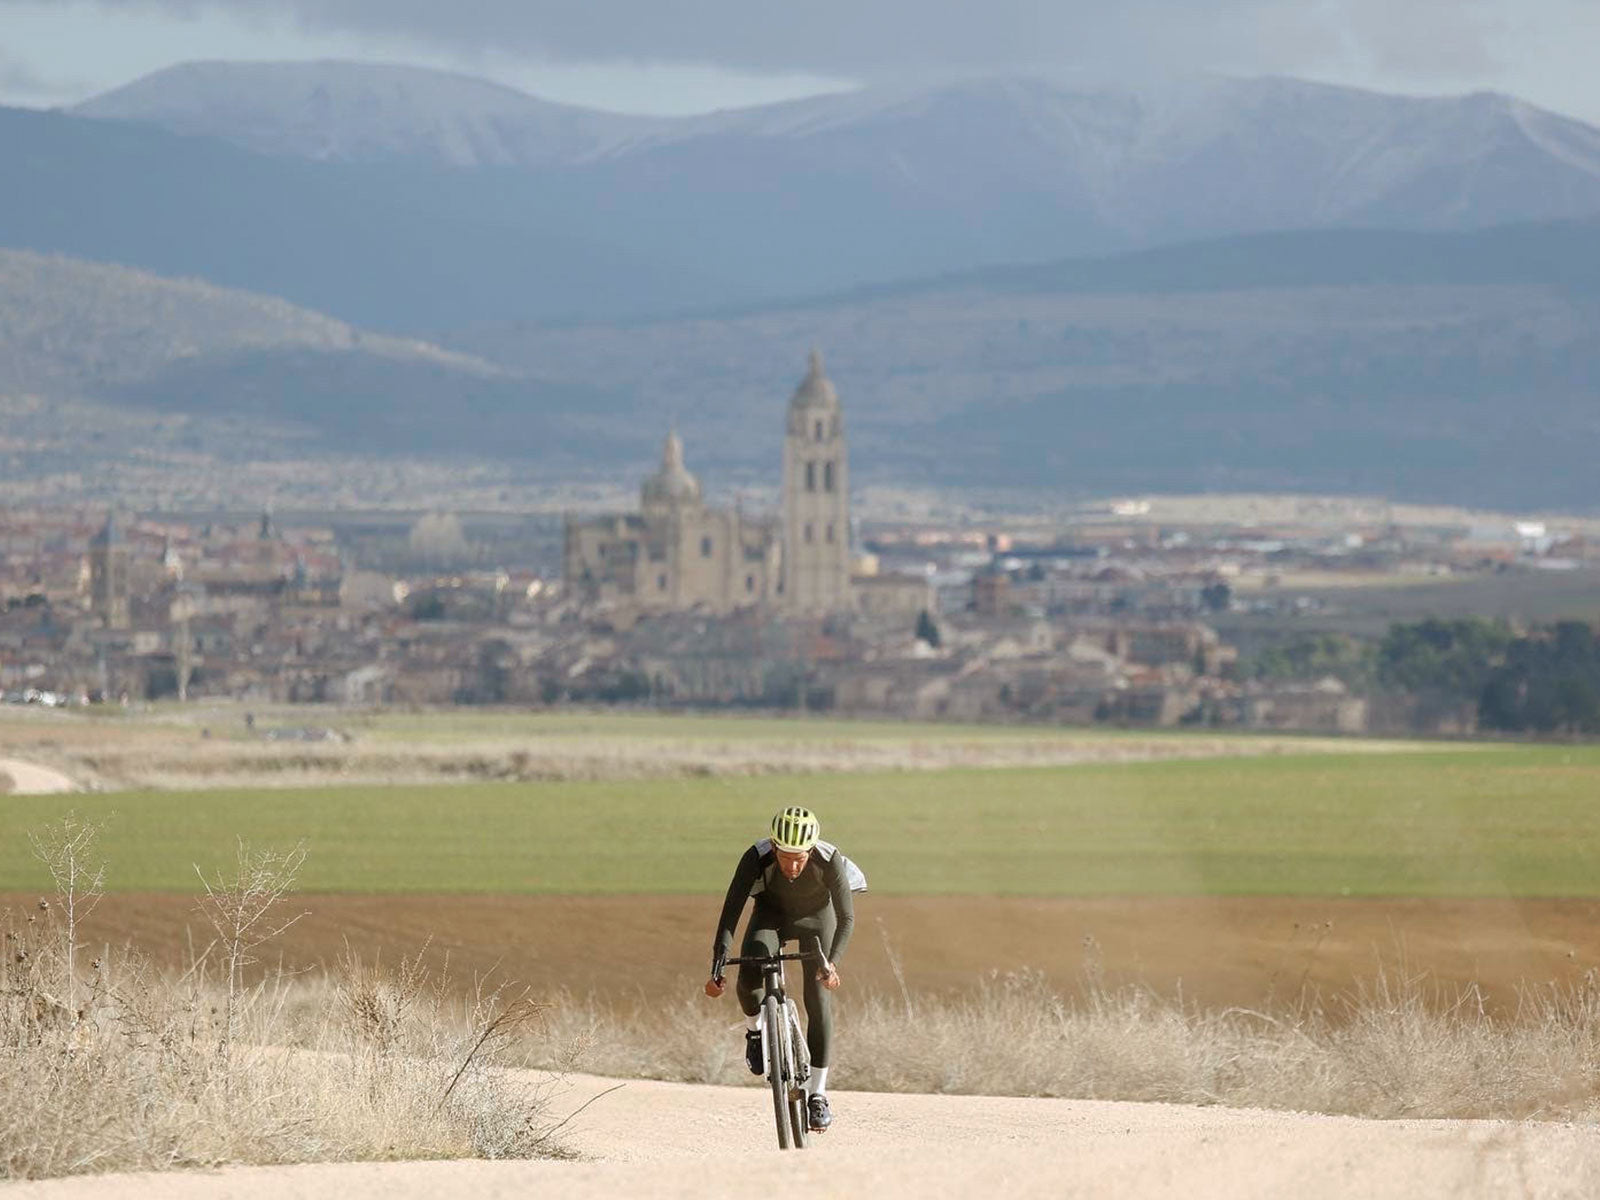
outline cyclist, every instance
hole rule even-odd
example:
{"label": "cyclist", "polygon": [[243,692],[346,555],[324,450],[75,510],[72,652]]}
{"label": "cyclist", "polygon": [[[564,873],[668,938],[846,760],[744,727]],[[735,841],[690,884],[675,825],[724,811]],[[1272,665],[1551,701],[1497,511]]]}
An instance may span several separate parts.
{"label": "cyclist", "polygon": [[[807,1119],[812,1131],[825,1132],[833,1121],[826,1091],[832,1024],[829,993],[839,987],[838,962],[849,942],[854,922],[852,890],[865,890],[865,878],[834,845],[820,840],[817,817],[803,807],[790,806],[773,816],[770,836],[755,843],[741,857],[727,892],[713,946],[711,977],[703,990],[714,999],[724,994],[723,968],[734,939],[737,922],[748,899],[755,901],[740,953],[741,958],[779,954],[783,941],[796,940],[823,953],[822,963],[805,977],[806,1036],[812,1064],[808,1085]],[[738,973],[735,992],[746,1018],[746,1062],[753,1074],[765,1074],[759,1023],[761,970],[745,962]]]}

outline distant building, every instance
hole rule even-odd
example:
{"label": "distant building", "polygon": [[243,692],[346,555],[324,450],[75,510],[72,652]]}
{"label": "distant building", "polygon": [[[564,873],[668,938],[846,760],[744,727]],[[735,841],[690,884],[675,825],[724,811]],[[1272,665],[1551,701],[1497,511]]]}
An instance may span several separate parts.
{"label": "distant building", "polygon": [[1311,683],[1283,683],[1259,686],[1250,690],[1243,699],[1242,722],[1252,729],[1272,729],[1354,734],[1366,733],[1369,723],[1369,705],[1365,698],[1351,695],[1346,685],[1336,678],[1328,677]]}
{"label": "distant building", "polygon": [[807,372],[787,404],[782,455],[781,512],[777,525],[704,505],[699,481],[684,467],[682,443],[674,432],[667,437],[660,469],[642,484],[639,512],[588,519],[568,518],[565,532],[564,579],[571,592],[585,602],[634,607],[638,611],[679,611],[695,608],[721,613],[765,604],[793,617],[811,618],[855,610],[870,616],[912,616],[935,607],[936,596],[926,575],[853,574],[848,446],[838,392],[825,373],[820,353],[812,351]]}
{"label": "distant building", "polygon": [[820,354],[813,352],[808,372],[789,402],[786,416],[780,525],[704,505],[699,481],[685,468],[682,443],[675,432],[666,437],[660,469],[642,483],[639,512],[588,519],[568,518],[565,531],[564,576],[568,586],[587,602],[629,605],[643,611],[677,611],[700,608],[719,613],[768,604],[797,615],[820,615],[852,607],[848,456],[838,395],[823,370]]}
{"label": "distant building", "polygon": [[1013,607],[1010,576],[1000,569],[989,569],[976,572],[971,581],[972,596],[970,606],[973,612],[986,616],[1000,616],[1008,614]]}
{"label": "distant building", "polygon": [[89,543],[89,584],[91,611],[106,629],[126,630],[131,624],[128,581],[129,549],[113,511]]}
{"label": "distant building", "polygon": [[639,512],[587,520],[568,519],[565,532],[564,574],[569,586],[590,602],[624,602],[643,610],[672,611],[701,607],[719,613],[772,600],[778,587],[779,549],[775,530],[769,522],[753,521],[736,512],[704,505],[699,482],[685,467],[682,442],[674,431],[665,439],[660,470],[643,481]]}
{"label": "distant building", "polygon": [[820,352],[812,351],[808,372],[789,402],[783,453],[783,555],[782,592],[784,609],[796,614],[817,615],[852,608],[848,449],[837,391],[824,372]]}
{"label": "distant building", "polygon": [[850,581],[855,609],[866,617],[900,617],[914,620],[919,613],[927,612],[931,615],[937,611],[937,598],[931,581],[925,575],[864,573],[857,572]]}

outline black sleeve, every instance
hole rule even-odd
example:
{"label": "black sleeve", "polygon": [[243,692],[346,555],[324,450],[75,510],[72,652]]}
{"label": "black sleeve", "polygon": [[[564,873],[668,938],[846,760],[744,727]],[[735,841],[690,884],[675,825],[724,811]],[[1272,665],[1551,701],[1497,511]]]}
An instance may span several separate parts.
{"label": "black sleeve", "polygon": [[851,938],[854,923],[853,898],[842,854],[836,852],[827,865],[826,878],[836,919],[836,926],[832,944],[828,952],[830,962],[837,963],[844,952]]}
{"label": "black sleeve", "polygon": [[738,921],[761,870],[761,858],[756,848],[753,844],[740,859],[727,891],[713,945],[713,964],[726,957],[732,946]]}

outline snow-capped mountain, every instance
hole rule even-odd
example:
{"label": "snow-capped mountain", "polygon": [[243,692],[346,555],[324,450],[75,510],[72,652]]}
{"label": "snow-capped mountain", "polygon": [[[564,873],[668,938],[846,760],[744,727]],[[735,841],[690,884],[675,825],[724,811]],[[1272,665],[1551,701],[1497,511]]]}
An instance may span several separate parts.
{"label": "snow-capped mountain", "polygon": [[534,166],[585,161],[617,144],[651,132],[659,123],[651,119],[616,115],[544,101],[508,87],[464,75],[412,67],[324,61],[320,62],[195,62],[169,67],[75,107],[76,115],[148,122],[178,133],[221,137],[258,152],[331,161],[411,160],[454,166]]}
{"label": "snow-capped mountain", "polygon": [[[637,118],[553,104],[483,80],[416,68],[317,61],[313,63],[198,63],[170,68],[78,106],[77,115],[141,120],[178,132],[219,137],[258,151],[324,160],[573,169],[602,163],[618,185],[647,180],[670,191],[701,180],[795,177],[851,193],[866,188],[908,210],[956,209],[969,221],[1020,221],[1031,238],[1040,227],[1090,224],[1094,236],[1065,245],[1047,237],[1042,254],[1146,245],[1186,237],[1351,224],[1454,230],[1514,220],[1571,217],[1600,212],[1600,131],[1494,93],[1444,98],[1401,97],[1280,78],[1244,80],[1201,77],[1120,90],[1029,79],[972,80],[932,88],[867,90],[686,118]],[[994,251],[1029,258],[1027,240],[1002,236]]]}
{"label": "snow-capped mountain", "polygon": [[[1039,79],[980,79],[926,88],[867,90],[689,118],[639,119],[549,104],[507,88],[429,71],[326,63],[177,67],[64,114],[0,109],[0,158],[9,168],[0,197],[0,245],[74,255],[275,294],[359,324],[391,330],[436,330],[510,319],[616,318],[767,302],[1007,263],[1027,264],[1274,231],[1360,229],[1444,232],[1600,215],[1600,131],[1503,96],[1397,97],[1283,79],[1184,79],[1158,87],[1111,89]],[[1205,271],[1182,286],[1206,287]]]}

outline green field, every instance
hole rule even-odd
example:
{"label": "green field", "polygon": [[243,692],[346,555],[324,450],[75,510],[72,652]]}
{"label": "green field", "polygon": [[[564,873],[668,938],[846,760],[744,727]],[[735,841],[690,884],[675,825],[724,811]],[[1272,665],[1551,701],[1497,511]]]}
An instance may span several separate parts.
{"label": "green field", "polygon": [[813,804],[825,831],[863,865],[880,892],[1039,895],[1150,894],[1448,895],[1600,896],[1600,747],[1476,748],[1383,756],[1308,755],[1053,768],[635,781],[112,794],[0,799],[0,890],[32,890],[45,884],[23,834],[68,811],[107,823],[103,844],[112,889],[191,891],[196,863],[211,872],[230,857],[236,836],[257,846],[288,847],[303,839],[310,851],[301,881],[308,890],[383,892],[713,892],[722,888],[736,858],[775,807],[794,801]]}

